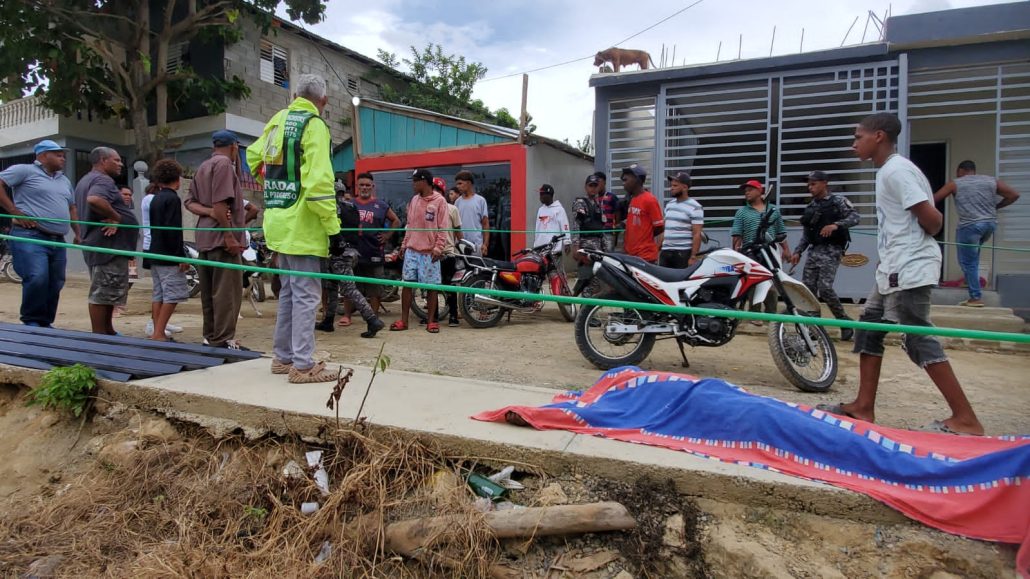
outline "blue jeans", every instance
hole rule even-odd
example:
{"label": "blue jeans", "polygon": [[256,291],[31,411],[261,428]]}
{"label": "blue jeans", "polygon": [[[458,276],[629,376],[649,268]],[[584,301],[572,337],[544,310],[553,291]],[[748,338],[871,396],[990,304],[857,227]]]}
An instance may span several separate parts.
{"label": "blue jeans", "polygon": [[980,246],[990,240],[996,228],[996,221],[981,221],[959,226],[957,230],[957,242],[964,245],[959,245],[957,249],[957,256],[967,284],[970,298],[978,301],[982,296],[979,278]]}
{"label": "blue jeans", "polygon": [[[22,278],[22,301],[20,311],[20,320],[27,325],[50,327],[56,318],[60,293],[65,283],[65,273],[67,260],[65,248],[13,241],[10,245],[12,254],[12,263],[16,273]],[[16,226],[11,229],[11,236],[52,241],[64,241],[63,237],[49,235],[33,229],[26,229]]]}

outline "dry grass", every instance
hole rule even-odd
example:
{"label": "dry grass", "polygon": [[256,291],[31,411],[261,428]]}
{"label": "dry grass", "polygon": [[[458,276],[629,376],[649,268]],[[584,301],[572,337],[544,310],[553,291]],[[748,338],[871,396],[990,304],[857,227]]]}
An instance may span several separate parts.
{"label": "dry grass", "polygon": [[[496,558],[496,544],[466,498],[464,485],[450,490],[443,507],[440,498],[427,492],[427,483],[436,470],[452,468],[438,451],[416,442],[380,443],[350,431],[340,433],[323,450],[332,494],[323,498],[310,477],[284,477],[281,467],[291,459],[306,467],[304,453],[311,446],[271,441],[244,444],[237,440],[214,441],[206,437],[144,447],[114,464],[102,461],[62,492],[4,515],[0,523],[0,575],[22,574],[32,561],[44,556],[63,555],[58,575],[72,577],[422,577],[426,576],[485,577]],[[383,526],[390,521],[439,512],[468,515],[414,564],[384,552]],[[313,515],[301,515],[300,504],[311,501],[322,505]],[[333,547],[327,560],[314,562],[326,542]]]}

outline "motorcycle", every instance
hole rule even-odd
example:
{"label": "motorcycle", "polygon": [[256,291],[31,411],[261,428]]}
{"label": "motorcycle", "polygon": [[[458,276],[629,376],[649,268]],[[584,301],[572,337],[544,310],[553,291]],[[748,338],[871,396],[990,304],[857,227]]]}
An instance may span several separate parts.
{"label": "motorcycle", "polygon": [[[540,294],[546,277],[552,295],[572,296],[566,275],[560,264],[561,255],[553,255],[554,248],[565,235],[556,235],[546,244],[517,252],[512,262],[496,260],[479,256],[475,251],[475,246],[466,240],[459,241],[458,245],[460,265],[452,281],[456,285],[472,288],[494,289],[534,294]],[[539,300],[525,299],[497,298],[481,294],[462,293],[458,297],[458,305],[463,318],[474,328],[488,328],[497,325],[504,316],[512,312],[535,313],[542,309],[544,302]],[[565,321],[571,322],[576,319],[576,306],[572,304],[557,304]]]}
{"label": "motorcycle", "polygon": [[[785,238],[783,234],[771,240],[766,238],[771,214],[767,213],[762,218],[754,242],[747,244],[738,251],[717,247],[701,252],[702,259],[686,269],[658,267],[634,256],[581,249],[594,263],[594,273],[612,290],[599,298],[632,302],[685,306],[731,311],[752,303],[763,303],[769,291],[775,287],[786,304],[786,314],[819,317],[820,307],[817,299],[806,286],[783,271],[777,246]],[[676,339],[685,367],[690,367],[683,346],[719,347],[730,342],[736,334],[738,319],[707,315],[657,312],[610,306],[583,306],[576,321],[575,332],[576,343],[584,357],[599,368],[606,370],[621,366],[638,364],[647,357],[658,339]],[[772,322],[767,340],[775,365],[791,384],[805,392],[826,392],[835,381],[838,365],[835,347],[823,327],[799,323]]]}
{"label": "motorcycle", "polygon": [[9,282],[20,284],[22,280],[15,270],[13,263],[13,257],[10,251],[10,246],[7,240],[0,239],[0,277],[6,278]]}
{"label": "motorcycle", "polygon": [[[262,234],[258,233],[252,235],[248,234],[247,247],[242,254],[243,264],[264,267],[268,263],[269,253]],[[250,292],[250,298],[257,302],[265,302],[266,296],[263,273],[254,271],[244,273],[244,289]]]}

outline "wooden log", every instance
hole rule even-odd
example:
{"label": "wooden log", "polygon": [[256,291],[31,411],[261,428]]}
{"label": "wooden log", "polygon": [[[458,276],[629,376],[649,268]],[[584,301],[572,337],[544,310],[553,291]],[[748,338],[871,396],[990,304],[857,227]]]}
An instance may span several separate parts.
{"label": "wooden log", "polygon": [[[636,522],[623,505],[615,502],[602,502],[589,504],[540,507],[491,512],[483,515],[484,522],[497,539],[520,538],[635,529]],[[391,524],[386,528],[386,546],[389,550],[410,556],[419,550],[429,546],[448,531],[459,527],[465,518],[456,515],[412,519]]]}

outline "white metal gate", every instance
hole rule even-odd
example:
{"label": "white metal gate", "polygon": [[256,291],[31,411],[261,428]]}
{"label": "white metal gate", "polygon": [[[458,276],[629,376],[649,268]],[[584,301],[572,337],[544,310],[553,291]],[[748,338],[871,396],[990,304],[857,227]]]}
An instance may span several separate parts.
{"label": "white metal gate", "polygon": [[779,205],[787,218],[799,215],[808,198],[805,176],[814,169],[828,172],[834,192],[848,196],[863,215],[863,225],[873,225],[875,169],[869,164],[859,162],[851,150],[855,124],[872,112],[898,112],[901,95],[899,61],[884,62],[753,76],[726,81],[700,81],[665,87],[660,96],[663,136],[658,145],[665,175],[680,170],[691,172],[694,193],[704,205],[707,219],[729,219],[742,203],[738,185],[751,177],[766,181],[771,191],[771,201]]}
{"label": "white metal gate", "polygon": [[619,191],[619,178],[623,168],[635,163],[645,167],[649,175],[653,175],[655,168],[655,148],[657,125],[655,105],[655,98],[647,97],[627,100],[616,100],[609,102],[608,121],[608,156],[606,170],[609,174],[608,185],[610,190]]}

